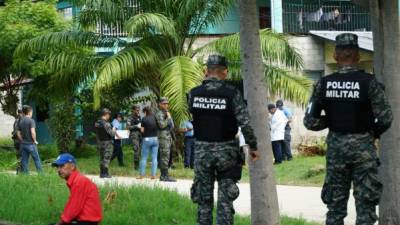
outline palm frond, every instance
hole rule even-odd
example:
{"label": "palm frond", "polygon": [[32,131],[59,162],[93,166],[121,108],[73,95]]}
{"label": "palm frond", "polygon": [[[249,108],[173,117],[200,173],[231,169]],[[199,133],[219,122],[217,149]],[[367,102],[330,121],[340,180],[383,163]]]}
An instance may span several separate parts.
{"label": "palm frond", "polygon": [[260,32],[260,38],[263,58],[267,61],[273,63],[283,64],[283,66],[291,68],[295,70],[300,70],[303,66],[303,61],[300,55],[289,43],[287,37],[283,34],[276,33],[269,29],[262,29]]}
{"label": "palm frond", "polygon": [[123,46],[128,43],[124,40],[120,39],[96,34],[92,32],[70,31],[65,32],[56,32],[43,35],[23,42],[18,46],[14,54],[15,57],[22,57],[36,52],[40,52],[53,51],[58,49],[62,49],[66,47],[71,47],[75,48],[80,46],[85,47],[108,47]]}
{"label": "palm frond", "polygon": [[188,118],[187,103],[187,99],[186,94],[194,87],[200,84],[204,77],[202,66],[188,57],[182,56],[176,56],[165,61],[162,66],[160,70],[161,76],[161,95],[168,97],[170,102],[170,109],[176,123],[179,124],[183,121]]}
{"label": "palm frond", "polygon": [[[296,50],[289,45],[288,41],[284,35],[275,33],[273,31],[266,29],[262,29],[260,33],[261,48],[263,59],[272,65],[280,65],[292,69],[297,70],[301,68],[303,64],[301,57],[296,51]],[[216,40],[211,42],[200,48],[195,51],[195,54],[219,53],[225,56],[232,61],[240,61],[240,39],[239,34],[234,34]]]}
{"label": "palm frond", "polygon": [[95,69],[103,62],[105,58],[101,56],[90,53],[85,53],[81,51],[62,51],[64,52],[51,53],[46,59],[46,64],[49,69],[53,75],[50,77],[49,86],[48,88],[56,95],[63,96],[66,92],[68,93],[75,90],[75,88],[93,79]]}
{"label": "palm frond", "polygon": [[123,0],[87,0],[85,5],[80,12],[78,18],[79,24],[85,29],[91,28],[97,26],[109,26],[109,27],[118,25],[121,26],[138,11],[135,7],[129,6],[127,1]]}
{"label": "palm frond", "polygon": [[122,80],[134,77],[136,72],[142,68],[150,65],[154,65],[153,66],[159,62],[157,54],[154,50],[148,47],[135,46],[127,48],[110,57],[103,62],[97,72],[97,78],[94,87],[94,94],[96,102],[95,107],[98,107],[100,102],[98,101],[101,96],[101,91],[103,88],[107,88],[121,81]]}
{"label": "palm frond", "polygon": [[313,84],[313,81],[301,74],[293,71],[286,70],[282,68],[266,65],[265,76],[266,83],[268,91],[272,95],[278,95],[286,100],[293,102],[301,106],[305,106],[309,99],[311,92],[311,88]]}
{"label": "palm frond", "polygon": [[151,36],[157,34],[165,35],[171,37],[176,38],[177,36],[174,25],[174,22],[165,16],[161,14],[157,13],[141,13],[134,16],[128,20],[126,24],[126,28],[130,36],[135,37],[144,37]]}

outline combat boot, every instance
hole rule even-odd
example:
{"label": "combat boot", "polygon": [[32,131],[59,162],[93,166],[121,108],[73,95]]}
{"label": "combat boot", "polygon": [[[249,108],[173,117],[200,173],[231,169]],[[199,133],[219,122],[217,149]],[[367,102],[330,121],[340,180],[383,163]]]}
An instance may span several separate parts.
{"label": "combat boot", "polygon": [[176,180],[168,175],[168,170],[163,170],[165,171],[161,171],[160,181],[167,182],[176,182]]}
{"label": "combat boot", "polygon": [[110,176],[108,168],[104,167],[101,168],[100,178],[111,178],[111,174]]}

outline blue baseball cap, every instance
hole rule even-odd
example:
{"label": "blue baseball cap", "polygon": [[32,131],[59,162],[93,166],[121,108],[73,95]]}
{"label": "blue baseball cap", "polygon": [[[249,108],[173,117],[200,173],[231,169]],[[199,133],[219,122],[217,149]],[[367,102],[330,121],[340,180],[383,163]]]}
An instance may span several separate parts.
{"label": "blue baseball cap", "polygon": [[57,166],[61,166],[67,163],[71,163],[76,164],[76,160],[75,160],[74,156],[70,155],[72,154],[66,153],[62,153],[64,154],[60,154],[57,158],[52,164],[52,166],[57,167]]}

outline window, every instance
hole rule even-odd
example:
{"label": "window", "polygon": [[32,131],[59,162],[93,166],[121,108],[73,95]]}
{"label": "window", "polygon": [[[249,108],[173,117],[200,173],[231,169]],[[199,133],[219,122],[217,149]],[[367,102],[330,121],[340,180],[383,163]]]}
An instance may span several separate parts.
{"label": "window", "polygon": [[271,28],[271,8],[269,7],[259,7],[259,13],[260,27],[261,29],[266,28]]}
{"label": "window", "polygon": [[61,9],[60,8],[59,12],[62,13],[63,17],[68,20],[72,20],[73,16],[73,12],[72,7],[69,7]]}

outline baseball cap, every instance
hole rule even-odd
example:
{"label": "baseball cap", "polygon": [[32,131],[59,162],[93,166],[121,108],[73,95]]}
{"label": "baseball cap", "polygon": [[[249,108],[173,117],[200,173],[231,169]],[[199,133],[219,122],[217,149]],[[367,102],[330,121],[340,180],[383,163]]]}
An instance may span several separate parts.
{"label": "baseball cap", "polygon": [[276,105],[278,107],[284,106],[283,105],[283,101],[281,100],[277,100]]}
{"label": "baseball cap", "polygon": [[61,166],[67,163],[71,163],[76,164],[76,160],[75,159],[71,154],[67,153],[62,153],[64,154],[60,154],[57,158],[52,164],[53,167]]}

